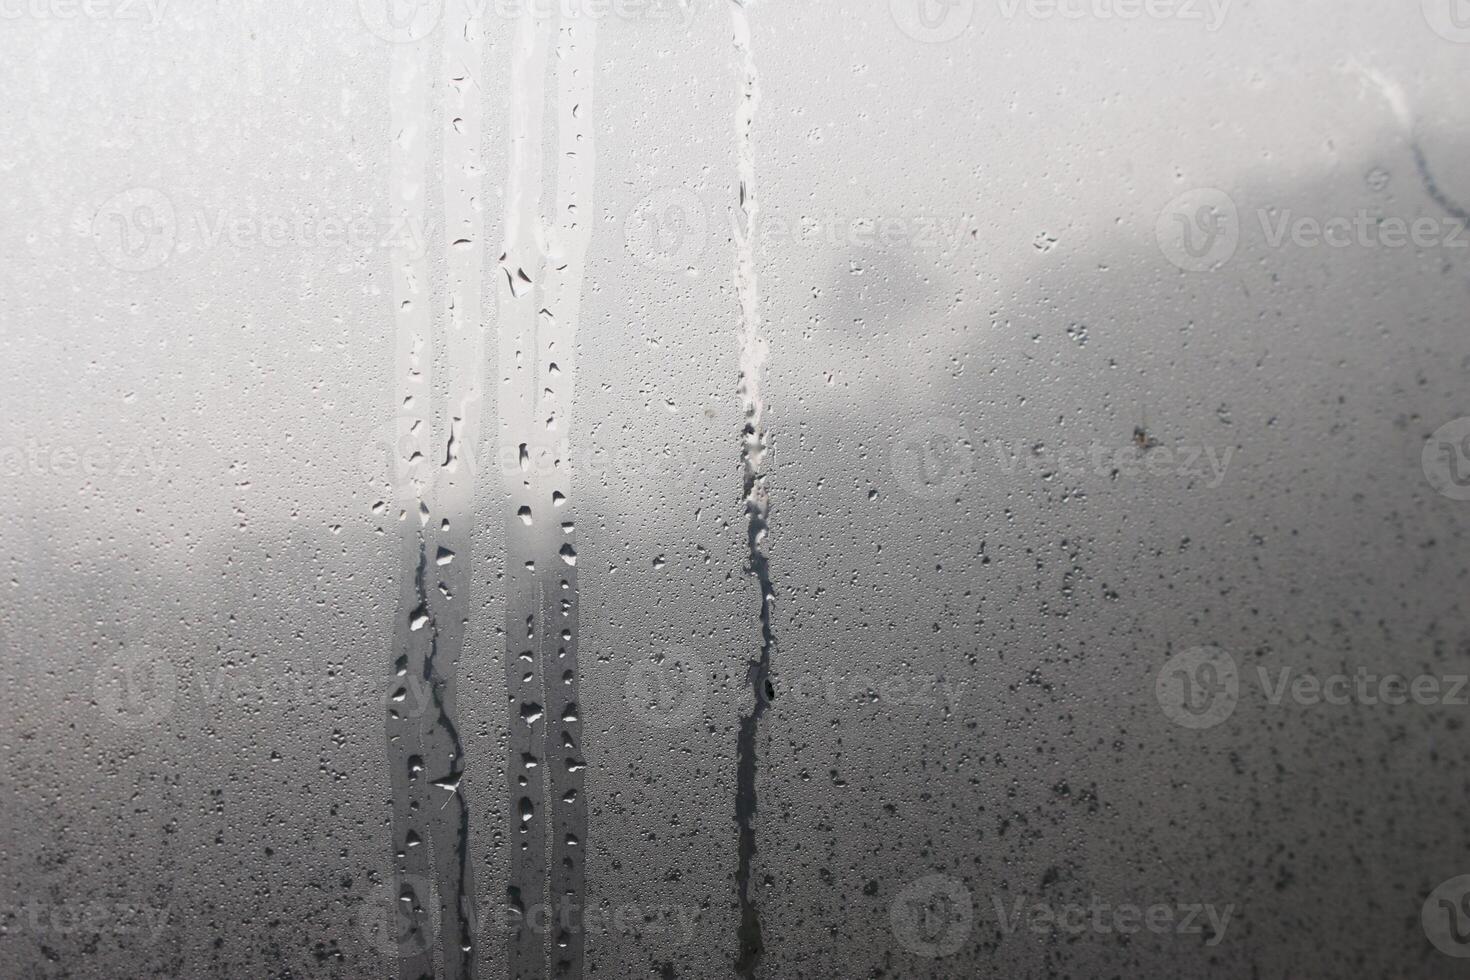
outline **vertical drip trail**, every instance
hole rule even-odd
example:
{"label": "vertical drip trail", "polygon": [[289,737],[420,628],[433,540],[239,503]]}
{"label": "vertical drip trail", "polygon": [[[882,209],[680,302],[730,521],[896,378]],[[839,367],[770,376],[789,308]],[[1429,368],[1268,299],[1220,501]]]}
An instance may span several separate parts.
{"label": "vertical drip trail", "polygon": [[[506,197],[506,236],[500,268],[501,443],[514,448],[517,470],[507,487],[507,535],[506,680],[511,701],[508,776],[513,826],[508,898],[512,926],[507,951],[510,977],[582,977],[584,953],[582,927],[586,814],[583,790],[584,751],[579,703],[577,560],[570,452],[576,331],[592,220],[594,151],[591,118],[596,18],[561,13],[556,21],[528,9],[519,16],[513,48],[509,170]],[[555,191],[550,203],[544,188],[548,65],[555,64]],[[540,923],[550,927],[548,936],[535,932]]]}
{"label": "vertical drip trail", "polygon": [[770,673],[777,646],[773,623],[774,593],[766,547],[770,511],[767,488],[767,439],[761,383],[769,349],[761,328],[755,249],[759,205],[756,192],[753,127],[760,100],[759,80],[754,59],[746,0],[730,0],[735,49],[741,57],[741,93],[736,112],[740,219],[736,228],[736,283],[741,312],[738,391],[744,421],[740,440],[750,570],[760,591],[760,650],[757,658],[749,663],[747,677],[754,698],[751,710],[740,717],[737,745],[737,792],[735,815],[739,833],[736,877],[740,916],[736,970],[741,977],[753,978],[765,952],[759,905],[752,893],[752,873],[757,851],[755,820],[758,807],[756,781],[760,721],[775,695]]}
{"label": "vertical drip trail", "polygon": [[[408,241],[398,241],[391,251],[393,310],[395,321],[394,418],[388,436],[393,500],[385,519],[397,526],[399,593],[394,617],[392,670],[399,690],[407,690],[410,678],[432,668],[432,630],[425,630],[427,612],[421,572],[428,545],[427,474],[420,462],[430,456],[428,407],[432,366],[428,263],[425,255]],[[404,708],[410,701],[394,695],[389,703],[385,722],[393,800],[393,838],[395,865],[393,932],[400,944],[399,973],[404,980],[435,976],[433,909],[426,838],[424,769],[429,746],[428,719]],[[390,69],[390,156],[392,217],[402,228],[425,228],[429,81],[424,70],[421,43],[394,45]]]}
{"label": "vertical drip trail", "polygon": [[[425,767],[434,759],[438,767],[427,772],[443,773],[430,780],[430,785],[453,796],[441,804],[431,798],[425,821],[432,847],[435,892],[442,898],[441,924],[443,976],[447,978],[473,977],[473,933],[467,917],[473,905],[473,892],[469,884],[467,863],[468,841],[468,809],[460,787],[463,771],[463,746],[455,719],[454,677],[441,675],[438,660],[441,647],[454,645],[443,642],[438,622],[431,615],[425,627],[429,635],[421,676],[425,688],[429,691],[437,727],[430,741],[426,740]],[[423,609],[432,607],[426,584],[427,548],[421,553],[414,584]],[[454,802],[454,816],[447,821],[440,813]]]}
{"label": "vertical drip trail", "polygon": [[[391,453],[392,508],[385,508],[385,521],[398,528],[399,574],[392,667],[397,687],[387,709],[386,729],[393,790],[394,903],[399,976],[406,980],[437,976],[458,980],[475,976],[474,896],[469,864],[469,808],[463,792],[464,748],[458,724],[457,673],[469,610],[470,521],[474,498],[473,467],[460,464],[463,447],[477,442],[482,351],[479,185],[479,91],[473,77],[483,46],[478,22],[448,17],[443,40],[445,113],[431,115],[430,39],[394,45],[390,71],[392,212],[397,226],[414,233],[397,239],[391,253],[395,331],[394,419],[387,437]],[[445,284],[440,309],[434,308],[428,239],[430,129],[436,117],[442,125]],[[444,365],[436,389],[435,363]]]}
{"label": "vertical drip trail", "polygon": [[432,697],[445,744],[435,758],[435,861],[438,890],[445,898],[441,931],[446,977],[471,978],[475,975],[474,890],[469,858],[469,806],[464,786],[465,758],[458,725],[457,679],[471,603],[471,534],[475,496],[474,457],[461,461],[466,448],[479,446],[484,337],[481,310],[483,245],[480,152],[482,94],[477,80],[483,49],[483,26],[470,8],[451,7],[443,15],[443,112],[440,117],[445,225],[442,230],[445,282],[438,335],[443,377],[443,397],[435,451],[427,464],[438,469],[433,485],[433,563],[426,545],[419,569],[432,571],[436,579],[433,589],[419,582],[433,632],[423,678]]}
{"label": "vertical drip trail", "polygon": [[554,976],[580,978],[583,972],[584,936],[581,919],[585,884],[586,804],[583,790],[585,759],[579,700],[580,672],[578,658],[579,596],[576,561],[575,514],[570,453],[576,370],[575,357],[586,255],[591,237],[594,201],[595,135],[592,123],[597,17],[568,18],[559,29],[556,51],[557,194],[555,215],[551,223],[544,306],[538,322],[540,363],[545,369],[537,417],[542,419],[562,455],[550,472],[542,495],[552,497],[557,559],[549,559],[557,571],[555,587],[543,595],[542,621],[548,624],[547,649],[555,648],[555,660],[547,686],[555,694],[547,700],[547,750],[550,803],[554,811],[548,887],[560,914],[551,952]]}
{"label": "vertical drip trail", "polygon": [[546,456],[535,423],[535,394],[539,374],[535,335],[537,311],[534,280],[539,278],[545,250],[540,221],[543,165],[541,107],[547,64],[547,43],[537,17],[524,9],[517,22],[512,49],[508,172],[505,199],[505,239],[498,272],[500,395],[500,442],[507,464],[512,450],[516,461],[506,468],[506,526],[505,675],[509,703],[506,770],[510,803],[508,810],[510,849],[506,901],[508,913],[507,976],[512,980],[545,977],[547,958],[545,937],[535,933],[534,925],[545,920],[547,840],[544,736],[546,731],[545,660],[541,642],[539,569],[547,568],[541,545],[552,508],[531,468]]}

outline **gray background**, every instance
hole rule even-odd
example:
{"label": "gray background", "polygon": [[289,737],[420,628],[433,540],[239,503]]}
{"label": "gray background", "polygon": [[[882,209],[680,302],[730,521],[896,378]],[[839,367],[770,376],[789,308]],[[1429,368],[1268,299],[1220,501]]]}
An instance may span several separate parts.
{"label": "gray background", "polygon": [[[1470,235],[1401,246],[1270,241],[1282,217],[1461,221],[1470,198],[1470,31],[1453,31],[1452,2],[1236,2],[1127,19],[991,1],[929,6],[931,32],[908,1],[730,3],[576,8],[598,22],[587,121],[596,154],[570,376],[585,797],[585,900],[608,910],[585,939],[589,976],[736,976],[736,734],[761,633],[741,489],[737,265],[742,145],[753,153],[754,253],[763,337],[776,699],[760,721],[754,892],[765,940],[758,977],[1448,977],[1468,968],[1429,941],[1420,910],[1439,883],[1468,872],[1465,705],[1273,703],[1259,676],[1470,673],[1466,502],[1436,491],[1425,440],[1470,410]],[[401,969],[375,918],[395,904],[394,798],[384,720],[403,585],[392,436],[404,327],[395,313],[396,141],[421,138],[427,439],[442,454],[450,405],[480,384],[464,585],[447,607],[465,631],[454,673],[477,914],[476,976],[507,976],[506,939],[487,924],[502,912],[517,819],[507,769],[517,703],[507,694],[508,569],[518,565],[502,426],[520,406],[501,314],[514,111],[545,112],[542,214],[556,223],[563,57],[517,68],[514,8],[431,2],[421,40],[375,34],[373,1],[72,6],[37,1],[0,18],[0,499],[0,629],[5,667],[0,973],[16,977],[379,977]],[[1225,933],[1011,926],[1016,908],[1229,906]],[[1229,655],[1239,692],[1204,722],[1170,713],[1167,661],[1209,645]],[[1233,204],[1229,250],[1196,270],[1175,264],[1178,198],[1203,188]],[[761,97],[747,142],[736,123],[746,65],[731,36],[744,17]],[[426,96],[407,138],[389,96],[404,65],[426,73]],[[485,312],[467,335],[449,331],[448,293],[477,289]],[[483,221],[478,270],[465,280],[451,217]],[[464,101],[479,115],[476,146],[445,143]],[[119,656],[151,664],[144,693],[117,685]],[[536,25],[546,40],[587,35],[564,11]],[[372,231],[343,245],[315,233],[356,217]],[[483,39],[478,64],[449,57],[466,30]]]}

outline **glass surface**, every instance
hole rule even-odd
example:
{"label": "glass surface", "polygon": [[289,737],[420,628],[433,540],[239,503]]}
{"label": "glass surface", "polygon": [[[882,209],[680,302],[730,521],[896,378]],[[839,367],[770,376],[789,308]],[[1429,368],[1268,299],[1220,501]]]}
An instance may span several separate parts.
{"label": "glass surface", "polygon": [[1239,0],[335,0],[0,0],[0,556],[0,630],[7,698],[0,727],[0,977],[585,977],[1451,977],[1470,953],[1470,861],[1465,844],[1470,656],[1470,156],[1470,10],[1462,0],[1243,3]]}

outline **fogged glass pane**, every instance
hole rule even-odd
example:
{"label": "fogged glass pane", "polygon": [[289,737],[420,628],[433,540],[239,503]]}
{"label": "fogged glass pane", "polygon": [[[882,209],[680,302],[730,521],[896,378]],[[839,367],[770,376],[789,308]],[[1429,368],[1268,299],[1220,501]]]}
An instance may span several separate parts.
{"label": "fogged glass pane", "polygon": [[314,5],[286,0],[0,0],[0,494],[0,637],[6,669],[0,975],[7,977],[1208,977],[1451,976],[1470,952],[1470,858],[1465,857],[1470,489],[1469,11],[1460,0],[1249,5],[1232,0],[365,0]]}

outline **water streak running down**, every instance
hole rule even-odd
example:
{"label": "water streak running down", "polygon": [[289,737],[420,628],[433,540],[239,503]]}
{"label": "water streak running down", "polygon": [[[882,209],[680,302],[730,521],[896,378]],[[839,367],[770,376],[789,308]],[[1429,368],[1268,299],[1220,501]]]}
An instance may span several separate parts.
{"label": "water streak running down", "polygon": [[[457,677],[473,600],[471,535],[476,486],[474,468],[459,461],[464,446],[479,446],[484,340],[481,301],[484,256],[480,146],[482,92],[475,75],[480,70],[484,27],[472,11],[447,10],[443,19],[442,114],[436,119],[441,135],[445,231],[439,243],[445,263],[444,292],[439,309],[438,354],[443,367],[442,398],[436,403],[436,450],[427,465],[439,468],[433,484],[434,542],[425,542],[419,569],[434,572],[434,588],[419,582],[435,631],[425,676],[440,716],[440,729],[451,737],[453,757],[436,771],[436,809],[458,812],[458,833],[453,849],[434,853],[439,890],[449,901],[444,915],[454,915],[454,929],[444,932],[442,953],[448,977],[475,977],[475,938],[469,917],[475,906],[474,882],[469,859],[469,812],[464,783],[466,761],[455,718]],[[446,564],[437,559],[444,554],[459,558]]]}
{"label": "water streak running down", "polygon": [[[592,109],[597,17],[569,20],[559,31],[556,52],[557,193],[550,228],[544,309],[551,315],[541,318],[547,334],[538,369],[544,366],[537,417],[543,419],[549,433],[571,439],[576,371],[575,349],[587,250],[590,244],[594,199],[595,144]],[[554,518],[556,560],[546,556],[557,575],[557,589],[542,598],[542,620],[550,625],[548,649],[555,645],[556,694],[546,702],[559,731],[555,736],[548,721],[548,775],[551,781],[554,843],[550,849],[549,892],[567,912],[567,930],[556,933],[552,942],[554,976],[580,978],[583,972],[584,934],[579,911],[584,905],[587,820],[584,791],[585,748],[579,701],[579,595],[576,564],[575,501],[568,465],[555,466],[548,481]]]}
{"label": "water streak running down", "polygon": [[[430,711],[411,712],[397,695],[389,703],[386,726],[393,791],[394,886],[391,897],[399,976],[406,980],[425,977],[468,978],[475,976],[474,891],[469,859],[469,806],[464,794],[465,754],[457,717],[457,675],[470,603],[470,520],[474,497],[473,470],[459,464],[459,447],[477,442],[481,393],[480,252],[454,243],[479,241],[479,92],[469,68],[479,64],[482,39],[478,22],[449,18],[445,23],[443,114],[431,113],[428,40],[394,46],[390,73],[392,197],[394,214],[404,227],[427,228],[432,123],[442,115],[443,198],[447,237],[441,242],[445,272],[441,306],[437,308],[428,252],[406,243],[391,252],[395,328],[394,420],[385,434],[390,452],[391,507],[382,508],[384,530],[397,533],[400,581],[390,668],[400,691],[421,682],[432,698]],[[442,378],[434,378],[435,364],[443,365]]]}
{"label": "water streak running down", "polygon": [[[393,500],[383,519],[397,533],[399,585],[390,658],[395,684],[424,671],[434,630],[424,630],[427,614],[419,573],[426,548],[427,483],[416,461],[428,456],[430,423],[425,414],[433,362],[423,354],[431,341],[428,295],[428,265],[422,253],[400,245],[391,251],[395,348],[393,420],[387,433]],[[428,880],[433,833],[420,824],[425,820],[424,773],[428,737],[427,720],[402,713],[394,699],[387,708],[386,733],[393,797],[393,847],[395,880],[390,896],[389,923],[400,946],[399,971],[404,980],[435,974],[433,896],[418,894],[418,886]],[[429,85],[419,44],[403,44],[393,50],[390,71],[392,205],[395,219],[420,227],[426,211],[427,133]]]}
{"label": "water streak running down", "polygon": [[[565,18],[560,23],[526,13],[518,21],[512,54],[511,143],[506,199],[506,239],[500,265],[501,444],[515,447],[520,470],[506,487],[507,586],[505,671],[511,702],[507,765],[512,845],[507,900],[512,917],[507,950],[509,977],[581,977],[583,968],[584,857],[586,844],[585,750],[579,704],[578,621],[575,515],[569,448],[575,379],[575,348],[586,254],[592,229],[594,150],[592,108],[596,18]],[[549,215],[543,186],[545,129],[549,117],[555,133],[555,190]],[[548,107],[545,90],[555,25],[555,101]]]}
{"label": "water streak running down", "polygon": [[[398,600],[392,633],[391,668],[396,683],[423,667],[422,643],[430,634],[415,628],[422,600],[415,585],[423,544],[419,515],[425,489],[408,462],[428,446],[428,425],[417,409],[428,391],[428,372],[433,366],[419,355],[428,340],[428,303],[422,293],[428,283],[428,264],[405,247],[392,249],[392,312],[394,316],[394,405],[395,417],[387,434],[393,499],[385,518],[398,532]],[[391,934],[401,945],[400,974],[405,980],[434,972],[434,927],[424,904],[432,905],[431,896],[416,894],[415,883],[428,879],[429,849],[409,844],[425,836],[415,824],[423,803],[419,800],[423,736],[416,718],[404,717],[391,701],[387,719],[388,756],[392,786],[392,838],[395,878],[389,897]],[[392,51],[390,83],[392,209],[397,220],[423,220],[423,183],[428,163],[424,144],[429,85],[413,45],[405,44]]]}
{"label": "water streak running down", "polygon": [[542,595],[536,569],[546,569],[544,531],[551,519],[550,504],[530,469],[545,459],[535,418],[536,363],[536,285],[544,259],[544,235],[541,225],[543,154],[542,106],[547,65],[547,38],[541,20],[526,13],[518,19],[511,54],[511,90],[504,242],[498,277],[500,397],[499,440],[501,447],[515,447],[520,472],[507,479],[505,509],[506,575],[504,672],[509,704],[506,768],[510,851],[505,901],[511,924],[507,939],[507,975],[513,980],[525,980],[546,975],[546,940],[529,927],[537,910],[546,908],[547,791],[545,741],[547,705],[544,652],[540,644]]}
{"label": "water streak running down", "polygon": [[755,252],[758,205],[755,182],[753,127],[760,100],[759,80],[754,59],[746,0],[730,0],[735,49],[740,56],[741,94],[735,115],[738,150],[740,220],[735,230],[737,290],[741,312],[739,343],[740,358],[738,391],[743,417],[741,452],[749,563],[760,592],[760,649],[758,657],[749,663],[747,677],[754,700],[750,711],[740,717],[737,745],[737,792],[735,815],[738,828],[737,888],[740,912],[736,969],[740,976],[753,979],[764,952],[759,906],[750,889],[757,848],[755,821],[757,810],[756,772],[760,721],[775,694],[770,672],[777,647],[773,623],[774,592],[765,541],[769,528],[770,509],[766,484],[768,443],[761,386],[768,348],[761,326]]}

